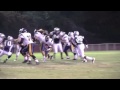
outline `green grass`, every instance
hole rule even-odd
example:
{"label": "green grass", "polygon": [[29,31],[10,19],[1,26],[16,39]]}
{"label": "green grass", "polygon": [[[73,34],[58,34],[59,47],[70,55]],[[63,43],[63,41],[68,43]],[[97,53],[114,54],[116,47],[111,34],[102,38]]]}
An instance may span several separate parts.
{"label": "green grass", "polygon": [[[18,61],[14,62],[13,60],[15,59],[15,55],[13,55],[9,61],[5,64],[4,65],[1,61],[0,63],[0,79],[120,79],[120,51],[98,51],[94,52],[92,51],[90,52],[86,52],[85,54],[89,56],[92,56],[96,58],[96,60],[94,64],[91,63],[93,62],[82,63],[80,59],[76,61],[70,60],[63,60],[59,59],[59,54],[57,54],[57,59],[55,60],[47,60],[47,62],[44,62],[40,59],[42,59],[42,57],[41,53],[37,53],[35,54],[36,56],[40,61],[41,62],[40,65],[35,65],[35,64],[34,60],[32,65],[22,64],[23,58],[24,57],[20,56]],[[72,53],[68,53],[71,55],[71,59],[73,58],[73,54]],[[3,60],[7,57],[5,56],[1,58]]]}

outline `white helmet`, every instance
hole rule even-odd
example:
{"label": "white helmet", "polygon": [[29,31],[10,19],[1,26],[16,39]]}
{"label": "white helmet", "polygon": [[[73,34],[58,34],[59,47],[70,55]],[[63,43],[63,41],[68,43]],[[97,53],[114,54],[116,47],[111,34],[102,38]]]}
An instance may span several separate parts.
{"label": "white helmet", "polygon": [[74,31],[74,35],[77,35],[78,37],[79,33],[78,31]]}
{"label": "white helmet", "polygon": [[13,37],[12,36],[8,36],[7,39],[7,40],[12,41],[13,39]]}
{"label": "white helmet", "polygon": [[28,31],[24,28],[22,28],[19,30],[19,34],[22,33],[24,33]]}
{"label": "white helmet", "polygon": [[73,32],[69,32],[68,35],[70,36],[74,36],[74,33]]}
{"label": "white helmet", "polygon": [[24,28],[20,28],[22,29],[19,29],[19,34],[21,34]]}
{"label": "white helmet", "polygon": [[62,36],[66,33],[61,31],[60,34],[60,36]]}
{"label": "white helmet", "polygon": [[55,26],[54,31],[60,31],[60,28],[56,27]]}
{"label": "white helmet", "polygon": [[0,37],[3,38],[5,38],[5,35],[2,33],[0,33]]}
{"label": "white helmet", "polygon": [[53,31],[52,32],[51,30],[50,35],[53,35]]}

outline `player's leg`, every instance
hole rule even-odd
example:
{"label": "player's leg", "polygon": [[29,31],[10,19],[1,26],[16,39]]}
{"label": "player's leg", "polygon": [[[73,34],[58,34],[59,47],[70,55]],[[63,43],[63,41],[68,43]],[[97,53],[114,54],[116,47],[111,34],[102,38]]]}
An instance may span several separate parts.
{"label": "player's leg", "polygon": [[79,46],[78,44],[78,53],[81,58],[83,62],[87,62],[87,61],[84,54],[84,44],[80,44]]}
{"label": "player's leg", "polygon": [[21,48],[20,52],[24,58],[24,61],[21,63],[27,63],[28,62],[27,55],[26,55],[28,50],[28,46],[25,46]]}
{"label": "player's leg", "polygon": [[44,44],[42,50],[44,53],[43,60],[45,63],[48,56],[48,53],[47,48]]}
{"label": "player's leg", "polygon": [[54,60],[56,58],[56,54],[58,51],[58,44],[54,44],[53,46],[54,56]]}
{"label": "player's leg", "polygon": [[0,49],[0,59],[1,61],[1,57],[5,54],[3,54],[3,49]]}
{"label": "player's leg", "polygon": [[[85,56],[84,53],[84,47],[85,49],[84,44],[83,44],[81,45],[80,46],[80,53],[83,60],[85,62],[89,61],[88,60],[92,61],[93,64],[95,60],[95,58],[93,57]],[[87,60],[87,61],[86,61],[86,60]]]}
{"label": "player's leg", "polygon": [[44,45],[45,44],[41,43],[40,48],[41,54],[42,52],[43,59],[44,61],[45,55],[45,50]]}
{"label": "player's leg", "polygon": [[30,56],[34,59],[37,65],[39,64],[38,58],[37,60],[35,55],[33,55],[32,50],[33,50],[32,45],[33,44],[29,44],[28,47],[28,52]]}
{"label": "player's leg", "polygon": [[63,48],[61,43],[59,44],[58,45],[58,49],[61,54],[61,59],[63,59]]}
{"label": "player's leg", "polygon": [[16,59],[13,61],[17,61],[20,54],[21,47],[18,45],[16,47]]}
{"label": "player's leg", "polygon": [[65,53],[67,59],[71,59],[70,58],[67,51],[69,50],[67,49],[71,49],[69,48],[71,47],[66,45],[64,49],[64,53]]}
{"label": "player's leg", "polygon": [[3,51],[4,55],[5,55],[9,56],[2,62],[5,63],[9,60],[7,59],[10,59],[12,55],[12,52]]}
{"label": "player's leg", "polygon": [[29,64],[33,63],[31,62],[31,58],[28,52],[27,51],[26,56],[28,61],[28,65]]}
{"label": "player's leg", "polygon": [[71,43],[70,48],[71,52],[74,52],[74,47]]}
{"label": "player's leg", "polygon": [[72,60],[77,60],[78,56],[78,51],[77,47],[74,47],[73,53],[74,55],[74,59]]}
{"label": "player's leg", "polygon": [[[48,59],[50,59],[50,60],[53,59],[53,53],[52,52],[53,52],[53,47],[50,48],[49,52],[48,52]],[[51,53],[52,53],[52,54]]]}
{"label": "player's leg", "polygon": [[44,62],[46,62],[47,56],[48,58],[49,50],[48,52],[46,49],[45,54]]}

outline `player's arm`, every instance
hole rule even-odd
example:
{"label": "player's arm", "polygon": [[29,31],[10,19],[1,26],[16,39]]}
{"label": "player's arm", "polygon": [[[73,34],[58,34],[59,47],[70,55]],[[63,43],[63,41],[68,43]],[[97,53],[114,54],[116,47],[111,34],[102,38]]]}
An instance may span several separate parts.
{"label": "player's arm", "polygon": [[23,44],[24,38],[19,38],[18,43],[22,48]]}
{"label": "player's arm", "polygon": [[76,39],[75,37],[75,40],[72,40],[70,41],[73,46],[76,47],[77,46]]}

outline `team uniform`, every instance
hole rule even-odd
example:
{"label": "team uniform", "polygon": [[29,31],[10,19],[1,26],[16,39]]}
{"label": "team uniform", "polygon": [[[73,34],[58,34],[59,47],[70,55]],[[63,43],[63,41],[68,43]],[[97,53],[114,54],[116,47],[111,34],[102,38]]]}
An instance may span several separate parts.
{"label": "team uniform", "polygon": [[57,52],[58,54],[58,51],[61,52],[61,59],[63,59],[63,54],[62,56],[63,50],[63,49],[61,41],[60,33],[59,28],[54,28],[54,31],[56,31],[52,33],[53,45],[54,57],[54,59]]}
{"label": "team uniform", "polygon": [[[33,43],[32,38],[30,33],[23,30],[24,31],[20,34],[18,39],[21,41],[19,43],[22,47],[21,52],[23,56],[26,56],[25,58],[26,61],[24,62],[27,62],[26,58],[28,57],[25,55],[28,53],[35,61],[38,66],[39,62],[33,54]],[[28,62],[31,63],[31,61]]]}
{"label": "team uniform", "polygon": [[4,38],[5,40],[5,35],[2,33],[0,33],[0,49],[3,49],[4,45],[3,44]]}
{"label": "team uniform", "polygon": [[4,50],[0,49],[0,57],[4,56],[2,55],[7,55],[8,57],[6,60],[5,59],[3,63],[6,63],[8,59],[12,56],[13,50],[13,44],[14,46],[13,41],[13,37],[9,36],[8,35],[8,39],[4,41],[4,49],[2,49]]}
{"label": "team uniform", "polygon": [[53,40],[48,36],[46,36],[45,39],[45,41],[43,41],[42,46],[42,51],[46,52],[45,53],[45,56],[43,56],[43,60],[46,61],[46,57],[49,56],[51,58],[53,57],[49,55],[49,52],[52,50],[53,46]]}
{"label": "team uniform", "polygon": [[[5,38],[5,35],[2,33],[0,33],[0,49],[3,49],[4,47],[3,43]],[[1,59],[1,58],[0,57],[0,59]]]}
{"label": "team uniform", "polygon": [[76,53],[77,49],[75,46],[74,33],[73,32],[69,32],[68,34],[69,38],[69,43],[70,41],[72,51],[74,55],[74,59],[72,60],[76,60],[77,58],[77,51]]}
{"label": "team uniform", "polygon": [[65,34],[61,37],[61,41],[63,42],[63,50],[65,53],[67,57],[67,59],[71,59],[70,58],[67,51],[70,49],[70,51],[72,51],[71,44],[69,40],[69,36],[66,34]]}
{"label": "team uniform", "polygon": [[41,44],[45,39],[45,35],[38,31],[35,31],[34,34],[34,38],[40,42]]}
{"label": "team uniform", "polygon": [[78,35],[76,35],[74,39],[75,43],[74,42],[75,47],[75,51],[79,57],[82,57],[80,58],[84,61],[82,62],[88,62],[86,61],[91,60],[94,64],[95,59],[96,58],[85,56],[84,52],[85,46],[89,47],[88,46],[86,43],[84,44],[85,41],[84,36]]}
{"label": "team uniform", "polygon": [[45,40],[45,36],[44,32],[46,32],[42,29],[38,29],[40,30],[35,30],[34,32],[34,36],[35,40],[39,42],[40,46],[40,50],[43,56],[43,60],[44,60],[46,52],[44,48],[44,43],[43,43]]}

